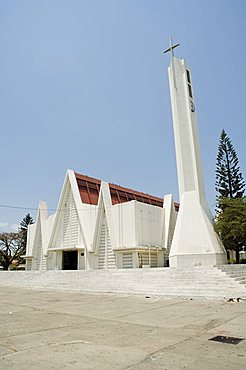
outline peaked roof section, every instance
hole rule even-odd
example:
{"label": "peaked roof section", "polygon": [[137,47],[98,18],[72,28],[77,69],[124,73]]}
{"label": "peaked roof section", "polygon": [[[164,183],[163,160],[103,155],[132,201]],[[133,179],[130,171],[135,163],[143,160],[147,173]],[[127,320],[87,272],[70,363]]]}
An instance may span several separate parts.
{"label": "peaked roof section", "polygon": [[[164,199],[147,194],[134,190],[122,187],[121,186],[109,183],[109,188],[112,201],[112,205],[127,202],[132,200],[136,200],[143,203],[150,204],[156,206],[163,207],[163,200]],[[75,175],[81,198],[82,202],[88,204],[97,205],[98,203],[99,196],[101,184],[101,180],[96,179],[82,174],[75,173]],[[175,202],[175,209],[178,210],[179,204]]]}
{"label": "peaked roof section", "polygon": [[75,174],[75,175],[81,199],[83,203],[92,204],[92,205],[96,205],[98,204],[99,192],[100,192],[101,180],[96,179],[88,176],[76,173]]}
{"label": "peaked roof section", "polygon": [[122,203],[127,202],[132,200],[136,200],[140,202],[150,204],[156,206],[163,207],[163,199],[154,196],[130,189],[122,187],[118,185],[113,184],[109,184],[110,191],[112,202],[112,204]]}

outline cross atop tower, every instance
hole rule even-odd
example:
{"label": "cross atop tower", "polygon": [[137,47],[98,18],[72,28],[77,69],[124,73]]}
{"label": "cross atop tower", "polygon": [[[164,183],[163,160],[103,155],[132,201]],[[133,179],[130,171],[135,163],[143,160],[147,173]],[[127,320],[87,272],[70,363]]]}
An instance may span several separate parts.
{"label": "cross atop tower", "polygon": [[164,53],[171,52],[171,57],[174,57],[174,53],[173,50],[181,44],[177,44],[173,45],[172,41],[172,37],[171,35],[169,36],[170,42],[170,47],[163,52]]}

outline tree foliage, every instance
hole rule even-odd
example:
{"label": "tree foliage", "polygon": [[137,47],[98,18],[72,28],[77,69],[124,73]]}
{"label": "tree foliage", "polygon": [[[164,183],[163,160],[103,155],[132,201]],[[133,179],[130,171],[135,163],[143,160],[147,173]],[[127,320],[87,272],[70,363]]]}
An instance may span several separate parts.
{"label": "tree foliage", "polygon": [[216,182],[215,186],[216,190],[219,194],[219,197],[228,198],[239,198],[243,196],[245,187],[245,183],[243,179],[242,173],[240,172],[239,161],[235,150],[232,144],[230,139],[226,133],[224,128],[221,133],[219,145],[218,150],[216,166]]}
{"label": "tree foliage", "polygon": [[236,250],[236,262],[239,263],[239,253],[246,245],[246,197],[242,198],[236,198],[232,199],[228,198],[220,198],[219,204],[220,210],[216,217],[215,227],[215,231],[219,234],[226,249]]}
{"label": "tree foliage", "polygon": [[25,254],[26,252],[27,233],[27,229],[29,224],[33,224],[33,219],[29,213],[21,220],[20,224],[19,231],[15,233],[12,232],[8,233],[0,233],[0,264],[4,270],[8,270],[9,267],[15,260],[17,264],[24,262],[21,256]]}
{"label": "tree foliage", "polygon": [[29,213],[21,220],[19,229],[22,231],[27,231],[28,226],[29,224],[33,224],[34,222],[34,221],[30,214]]}
{"label": "tree foliage", "polygon": [[17,233],[4,233],[0,234],[0,263],[4,270],[8,270],[9,267],[12,263],[15,260],[19,261],[21,258],[21,254],[22,256],[25,252],[25,245],[23,245],[22,235],[21,236],[20,232]]}
{"label": "tree foliage", "polygon": [[21,220],[20,224],[19,231],[21,237],[22,243],[24,250],[26,250],[27,236],[28,225],[32,224],[35,222],[29,213]]}

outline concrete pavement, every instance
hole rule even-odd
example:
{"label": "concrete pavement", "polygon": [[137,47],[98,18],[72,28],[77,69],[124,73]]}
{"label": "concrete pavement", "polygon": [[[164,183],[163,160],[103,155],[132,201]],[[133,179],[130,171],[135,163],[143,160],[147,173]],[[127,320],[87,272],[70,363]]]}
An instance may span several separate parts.
{"label": "concrete pavement", "polygon": [[0,369],[30,369],[34,370],[69,369],[94,369],[163,370],[186,369],[190,370],[207,369],[245,369],[246,339],[237,345],[225,344],[207,340],[215,335],[222,335],[246,337],[246,302],[236,302],[196,300],[166,299],[154,296],[134,296],[106,294],[86,294],[52,291],[41,291],[10,287],[0,287],[0,310],[1,314],[0,335]]}

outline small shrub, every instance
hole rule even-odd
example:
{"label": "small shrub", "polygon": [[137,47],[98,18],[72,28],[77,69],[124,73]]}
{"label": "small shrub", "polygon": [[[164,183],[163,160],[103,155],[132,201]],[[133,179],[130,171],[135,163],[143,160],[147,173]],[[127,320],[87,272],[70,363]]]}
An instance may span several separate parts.
{"label": "small shrub", "polygon": [[236,260],[232,258],[228,260],[228,264],[236,264]]}

